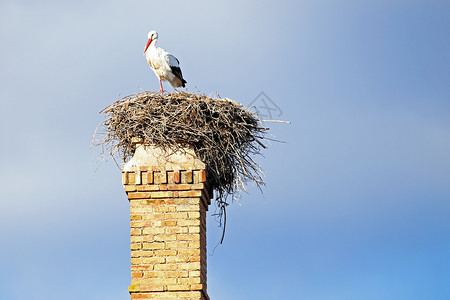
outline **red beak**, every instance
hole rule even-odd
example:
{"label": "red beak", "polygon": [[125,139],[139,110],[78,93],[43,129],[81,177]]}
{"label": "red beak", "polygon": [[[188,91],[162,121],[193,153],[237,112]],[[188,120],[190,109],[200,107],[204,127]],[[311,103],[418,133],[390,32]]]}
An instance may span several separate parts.
{"label": "red beak", "polygon": [[144,54],[146,52],[148,48],[152,41],[152,38],[150,38],[147,43],[146,47],[144,51]]}

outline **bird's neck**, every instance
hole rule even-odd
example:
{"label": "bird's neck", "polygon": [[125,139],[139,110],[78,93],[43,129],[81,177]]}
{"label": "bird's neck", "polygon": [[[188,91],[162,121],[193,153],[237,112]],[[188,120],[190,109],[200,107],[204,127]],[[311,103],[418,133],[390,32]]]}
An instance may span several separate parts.
{"label": "bird's neck", "polygon": [[156,47],[155,45],[156,43],[154,40],[149,46],[146,51],[145,53],[145,57],[146,56],[148,60],[152,54],[153,53],[155,53]]}

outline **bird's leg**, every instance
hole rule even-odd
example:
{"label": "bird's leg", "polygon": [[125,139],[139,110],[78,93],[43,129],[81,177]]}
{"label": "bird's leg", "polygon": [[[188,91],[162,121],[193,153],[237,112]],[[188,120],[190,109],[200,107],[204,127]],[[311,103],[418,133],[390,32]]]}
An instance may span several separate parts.
{"label": "bird's leg", "polygon": [[161,94],[163,94],[163,89],[161,79],[159,79],[160,87]]}

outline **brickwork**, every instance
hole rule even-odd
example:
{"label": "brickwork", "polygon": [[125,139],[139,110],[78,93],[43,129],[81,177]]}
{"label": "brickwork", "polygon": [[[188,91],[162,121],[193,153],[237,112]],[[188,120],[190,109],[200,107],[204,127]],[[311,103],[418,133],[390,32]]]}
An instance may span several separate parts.
{"label": "brickwork", "polygon": [[122,181],[130,203],[131,247],[131,283],[129,290],[132,299],[209,299],[206,288],[206,213],[212,195],[208,189],[204,165],[196,163],[181,165],[171,164],[171,170],[162,167],[135,165],[123,169]]}

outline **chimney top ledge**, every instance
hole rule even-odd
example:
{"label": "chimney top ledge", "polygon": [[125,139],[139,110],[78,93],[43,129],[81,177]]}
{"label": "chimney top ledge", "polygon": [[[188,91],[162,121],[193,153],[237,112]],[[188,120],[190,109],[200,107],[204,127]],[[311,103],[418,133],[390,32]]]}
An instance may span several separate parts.
{"label": "chimney top ledge", "polygon": [[142,139],[138,138],[133,138],[133,142],[136,146],[135,152],[131,160],[126,163],[123,167],[123,172],[134,172],[141,167],[146,166],[156,167],[157,169],[162,171],[166,170],[180,170],[182,166],[192,166],[192,169],[205,169],[206,165],[199,159],[197,157],[193,148],[186,145],[183,149],[175,151],[174,150],[166,149],[152,145],[144,144]]}

